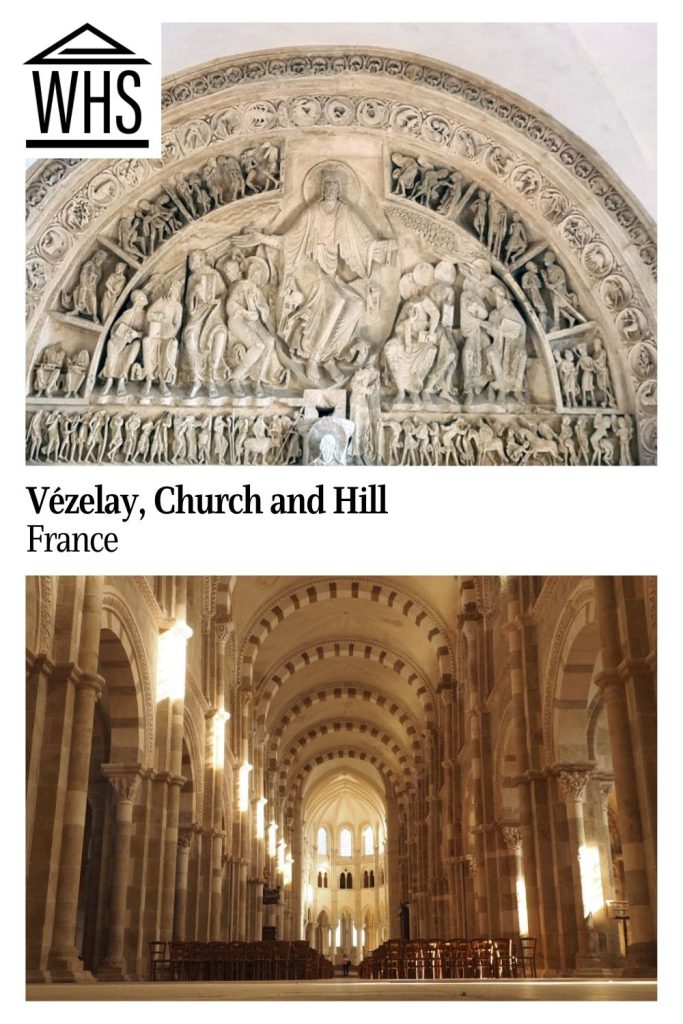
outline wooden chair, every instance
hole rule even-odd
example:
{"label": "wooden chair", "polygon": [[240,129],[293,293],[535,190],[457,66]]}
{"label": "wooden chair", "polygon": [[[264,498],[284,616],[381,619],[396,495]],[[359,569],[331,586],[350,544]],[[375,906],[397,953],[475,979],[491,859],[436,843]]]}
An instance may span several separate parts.
{"label": "wooden chair", "polygon": [[471,964],[473,976],[480,978],[489,978],[493,976],[493,945],[490,939],[478,938],[471,941]]}
{"label": "wooden chair", "polygon": [[166,955],[167,942],[163,941],[149,941],[149,956],[150,960],[149,973],[149,981],[166,980],[170,980],[170,961]]}
{"label": "wooden chair", "polygon": [[511,938],[495,938],[492,940],[493,950],[493,976],[501,978],[514,978],[516,971],[516,958],[514,950],[513,941]]}
{"label": "wooden chair", "polygon": [[536,949],[537,939],[534,937],[520,937],[519,941],[520,949],[520,955],[518,958],[518,967],[520,967],[522,972],[522,977],[531,977],[536,978]]}
{"label": "wooden chair", "polygon": [[285,980],[289,979],[290,973],[290,956],[291,946],[288,941],[279,940],[275,942],[274,975],[276,980]]}
{"label": "wooden chair", "polygon": [[401,979],[405,977],[404,959],[403,950],[403,944],[401,940],[390,940],[385,944],[386,948],[383,977],[390,979]]}
{"label": "wooden chair", "polygon": [[171,980],[178,981],[190,980],[190,944],[182,942],[169,942],[169,952],[170,974]]}

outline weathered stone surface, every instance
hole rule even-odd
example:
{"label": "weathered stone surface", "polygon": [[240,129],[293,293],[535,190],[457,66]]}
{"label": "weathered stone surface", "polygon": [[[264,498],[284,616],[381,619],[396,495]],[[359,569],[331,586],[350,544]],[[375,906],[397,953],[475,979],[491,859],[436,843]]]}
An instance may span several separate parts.
{"label": "weathered stone surface", "polygon": [[162,161],[38,162],[29,172],[27,247],[27,456],[30,461],[263,463],[294,464],[308,457],[301,430],[305,390],[333,388],[347,393],[345,417],[362,423],[345,453],[346,461],[371,464],[631,464],[656,461],[655,251],[652,224],[606,166],[573,135],[530,104],[456,69],[386,51],[320,49],[223,61],[171,79],[164,93],[164,145]]}

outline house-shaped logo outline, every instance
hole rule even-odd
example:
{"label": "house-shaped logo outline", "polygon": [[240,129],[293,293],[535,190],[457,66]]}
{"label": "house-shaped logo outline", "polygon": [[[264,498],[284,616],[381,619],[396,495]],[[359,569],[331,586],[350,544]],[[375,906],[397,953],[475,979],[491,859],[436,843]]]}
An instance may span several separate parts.
{"label": "house-shaped logo outline", "polygon": [[[26,65],[104,64],[149,65],[149,61],[137,56],[128,48],[92,25],[86,22],[78,28],[25,62]],[[61,49],[86,32],[90,32],[102,40],[106,47],[79,47],[78,45]]]}

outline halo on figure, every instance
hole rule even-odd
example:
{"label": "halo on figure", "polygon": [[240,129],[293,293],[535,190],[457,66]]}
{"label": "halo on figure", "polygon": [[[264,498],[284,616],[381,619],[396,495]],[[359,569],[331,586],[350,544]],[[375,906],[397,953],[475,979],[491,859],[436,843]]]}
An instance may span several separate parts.
{"label": "halo on figure", "polygon": [[419,289],[414,279],[412,271],[402,276],[399,283],[399,293],[401,298],[405,300],[413,298],[417,293]]}
{"label": "halo on figure", "polygon": [[457,274],[455,265],[452,263],[444,260],[439,262],[436,266],[434,272],[434,276],[436,281],[442,284],[453,285],[455,282]]}
{"label": "halo on figure", "polygon": [[[270,277],[270,270],[266,261],[262,257],[252,256],[245,261],[246,273],[246,277],[253,281],[259,286],[267,284]],[[252,268],[256,268],[259,272],[256,278],[251,277]]]}
{"label": "halo on figure", "polygon": [[325,161],[313,166],[307,173],[304,179],[302,189],[304,199],[308,202],[314,201],[320,198],[322,193],[322,184],[325,178],[330,177],[338,178],[340,185],[340,198],[355,203],[360,193],[360,183],[356,174],[350,166],[340,161]]}
{"label": "halo on figure", "polygon": [[421,287],[430,287],[434,282],[434,268],[430,263],[423,262],[416,265],[413,269],[412,273],[414,281]]}

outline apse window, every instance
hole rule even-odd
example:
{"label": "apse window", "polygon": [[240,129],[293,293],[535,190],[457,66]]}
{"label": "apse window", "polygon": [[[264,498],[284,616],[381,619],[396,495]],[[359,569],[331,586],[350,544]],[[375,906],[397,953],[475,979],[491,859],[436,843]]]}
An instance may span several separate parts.
{"label": "apse window", "polygon": [[363,832],[363,851],[364,855],[369,856],[373,854],[374,850],[374,831],[372,827],[368,825]]}
{"label": "apse window", "polygon": [[347,828],[343,828],[340,833],[340,856],[347,857],[352,857],[352,834],[351,830]]}

